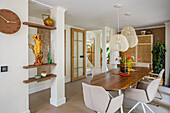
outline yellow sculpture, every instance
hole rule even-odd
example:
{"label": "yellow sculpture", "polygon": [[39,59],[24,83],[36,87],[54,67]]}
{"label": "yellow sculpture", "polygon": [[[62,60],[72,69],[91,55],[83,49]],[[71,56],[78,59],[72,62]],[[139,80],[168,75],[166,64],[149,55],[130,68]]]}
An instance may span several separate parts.
{"label": "yellow sculpture", "polygon": [[29,43],[29,48],[31,48],[32,49],[35,56],[35,61],[34,65],[42,65],[43,63],[42,62],[43,52],[42,48],[43,50],[43,45],[39,34],[36,34],[32,35],[33,40],[34,38],[35,45],[31,45],[33,44]]}

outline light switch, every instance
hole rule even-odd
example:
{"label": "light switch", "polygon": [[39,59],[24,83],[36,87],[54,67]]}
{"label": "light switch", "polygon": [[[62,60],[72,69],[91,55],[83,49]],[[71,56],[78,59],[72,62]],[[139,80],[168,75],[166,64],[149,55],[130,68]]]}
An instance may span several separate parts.
{"label": "light switch", "polygon": [[8,70],[8,66],[1,66],[1,72],[7,72]]}

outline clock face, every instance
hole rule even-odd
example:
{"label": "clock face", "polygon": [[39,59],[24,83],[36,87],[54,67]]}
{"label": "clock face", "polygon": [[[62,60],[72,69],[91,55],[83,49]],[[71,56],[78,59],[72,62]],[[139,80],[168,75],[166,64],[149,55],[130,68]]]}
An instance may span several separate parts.
{"label": "clock face", "polygon": [[19,30],[21,26],[21,22],[18,16],[13,12],[7,9],[0,9],[0,32],[7,34],[11,34],[15,33]]}

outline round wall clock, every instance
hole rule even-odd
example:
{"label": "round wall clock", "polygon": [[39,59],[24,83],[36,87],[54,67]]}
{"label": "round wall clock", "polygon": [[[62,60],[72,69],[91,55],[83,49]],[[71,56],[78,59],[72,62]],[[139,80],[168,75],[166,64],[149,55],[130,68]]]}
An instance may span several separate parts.
{"label": "round wall clock", "polygon": [[21,22],[19,18],[13,11],[6,9],[0,9],[0,32],[7,34],[11,34],[15,33],[19,30],[21,26]]}

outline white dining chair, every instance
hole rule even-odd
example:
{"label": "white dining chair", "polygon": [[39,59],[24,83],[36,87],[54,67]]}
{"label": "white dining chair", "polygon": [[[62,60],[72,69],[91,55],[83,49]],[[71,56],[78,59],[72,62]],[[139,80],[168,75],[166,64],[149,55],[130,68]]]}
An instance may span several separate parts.
{"label": "white dining chair", "polygon": [[158,77],[158,78],[152,81],[148,84],[143,84],[143,82],[138,82],[137,87],[135,88],[130,88],[125,90],[125,97],[129,99],[131,99],[137,101],[138,101],[136,105],[127,113],[129,113],[134,109],[140,104],[142,105],[143,112],[146,113],[145,107],[146,107],[153,113],[154,113],[153,110],[152,111],[146,103],[150,103],[156,96],[156,95],[160,81],[161,81],[161,78]]}
{"label": "white dining chair", "polygon": [[95,68],[92,68],[92,77],[93,77],[102,73],[103,73],[101,69],[97,67],[93,67]]}
{"label": "white dining chair", "polygon": [[115,112],[122,106],[123,102],[123,94],[114,98],[110,97],[103,87],[96,86],[85,84],[87,83],[82,83],[83,90],[83,94],[84,100],[86,107],[87,107],[94,111],[101,113],[113,113]]}
{"label": "white dining chair", "polygon": [[[162,79],[162,77],[165,70],[163,69],[160,72],[159,74],[155,74],[155,73],[149,73],[149,75],[154,75],[155,77],[146,76],[144,77],[145,79],[143,81],[141,81],[138,83],[142,82],[141,85],[147,86],[150,82],[153,81],[154,79],[157,79],[155,77],[158,77]],[[158,89],[158,92],[160,96],[160,98],[156,97],[158,102],[158,99],[162,99],[163,97],[159,89]],[[157,104],[153,104],[159,106],[159,102]],[[139,85],[140,85],[140,84]],[[140,86],[141,87],[141,86]]]}
{"label": "white dining chair", "polygon": [[149,63],[140,63],[136,62],[138,63],[131,63],[131,66],[134,67],[148,67],[149,69],[150,65]]}

